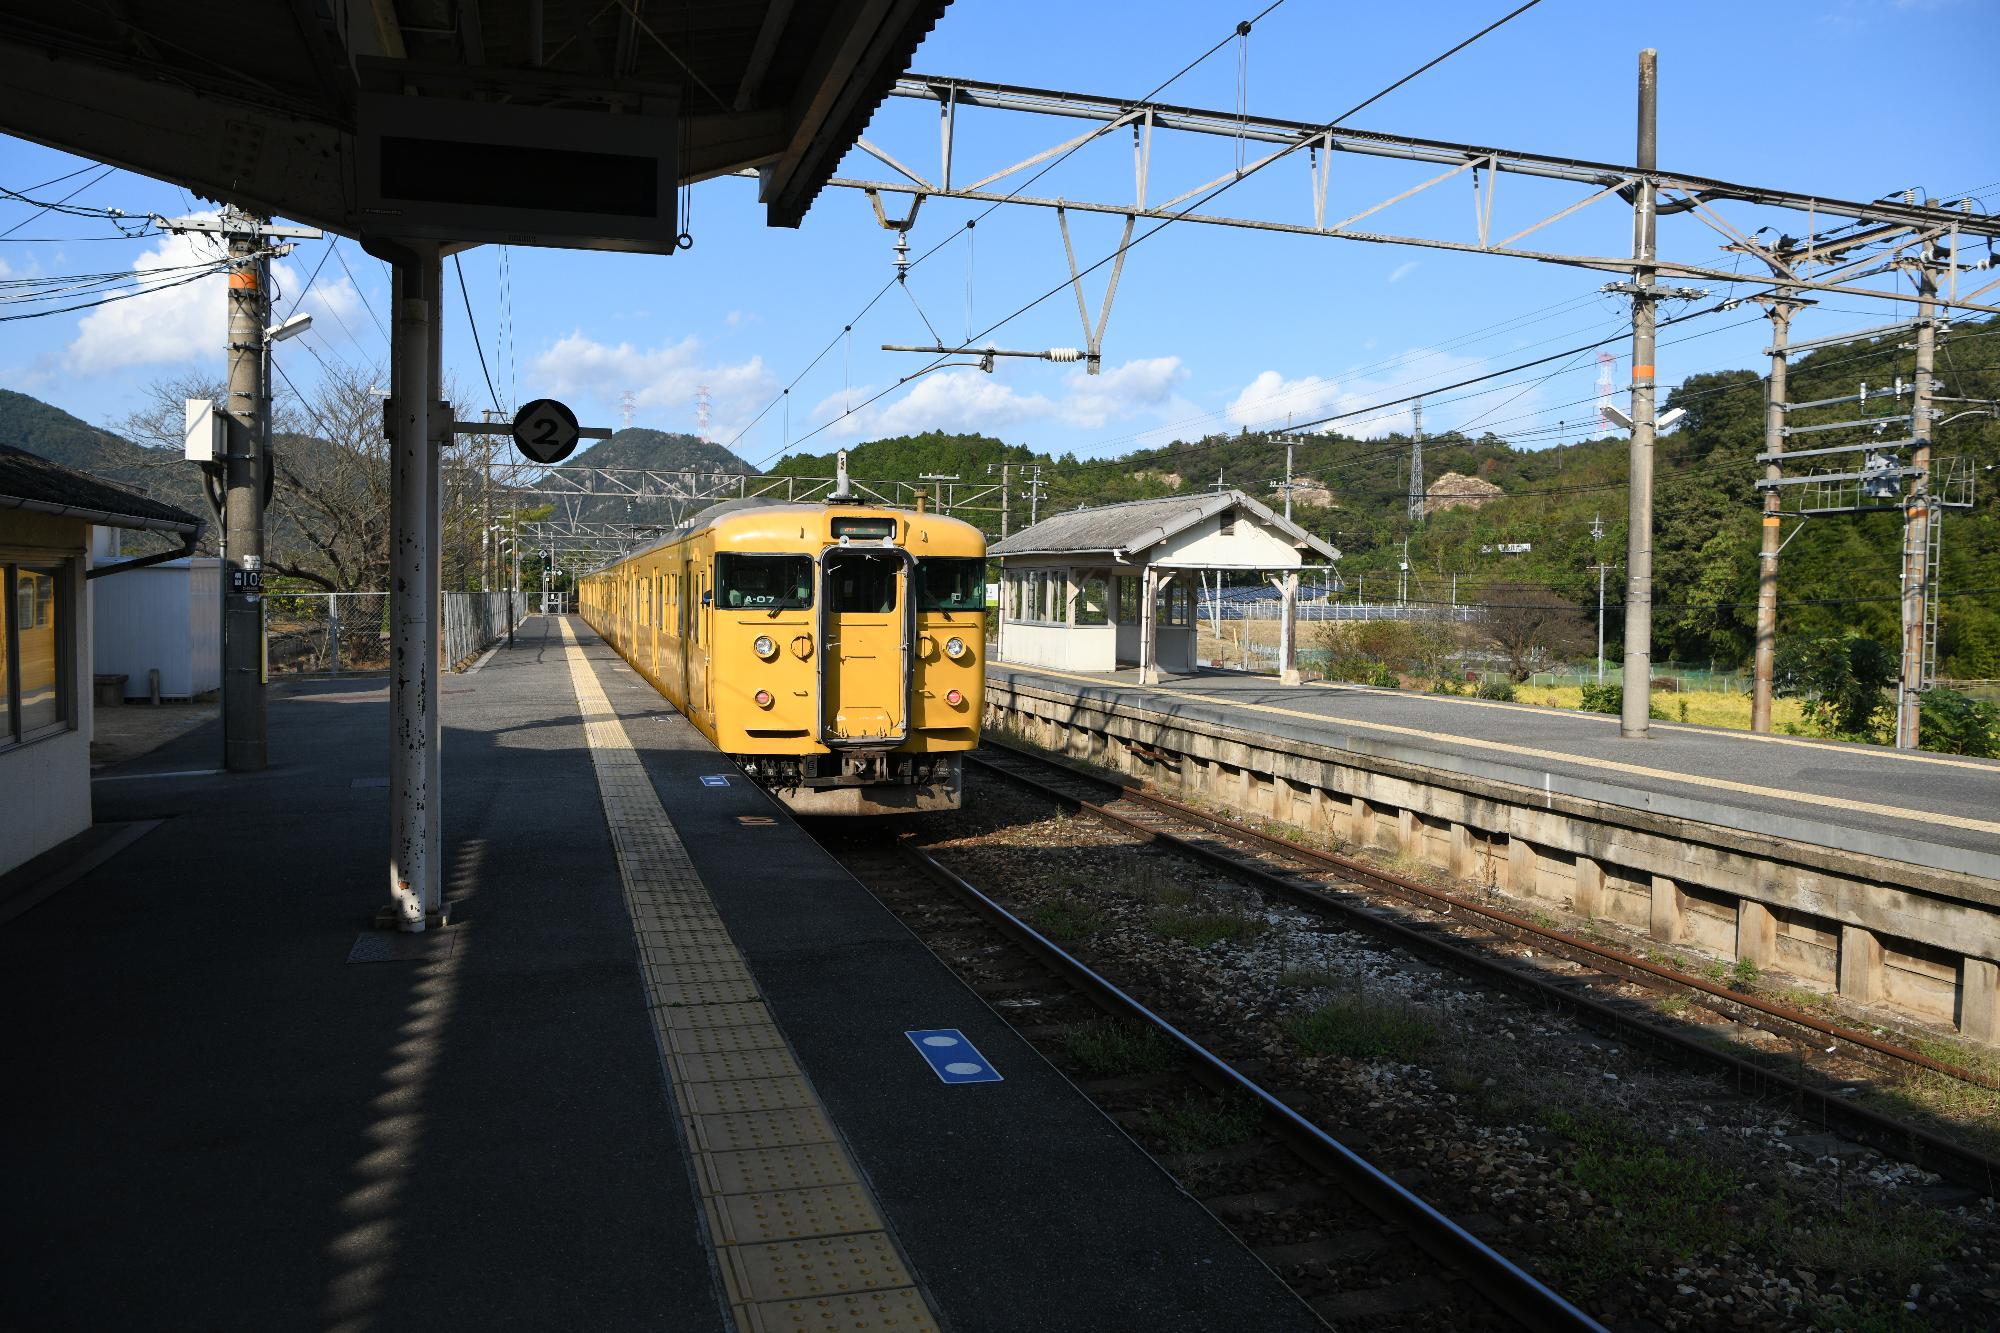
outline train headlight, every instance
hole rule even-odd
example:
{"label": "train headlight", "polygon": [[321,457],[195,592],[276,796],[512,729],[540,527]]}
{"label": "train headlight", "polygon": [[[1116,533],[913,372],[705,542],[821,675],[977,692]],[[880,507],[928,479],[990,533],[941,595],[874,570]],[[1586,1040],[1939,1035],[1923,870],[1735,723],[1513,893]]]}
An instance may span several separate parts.
{"label": "train headlight", "polygon": [[774,703],[774,696],[770,691],[763,689],[758,689],[753,696],[754,701],[761,709],[770,709]]}
{"label": "train headlight", "polygon": [[965,657],[968,651],[967,646],[961,637],[953,636],[944,643],[944,650],[947,655],[955,660]]}
{"label": "train headlight", "polygon": [[775,657],[777,650],[777,646],[774,640],[766,635],[759,635],[753,643],[753,649],[757,656],[768,661]]}

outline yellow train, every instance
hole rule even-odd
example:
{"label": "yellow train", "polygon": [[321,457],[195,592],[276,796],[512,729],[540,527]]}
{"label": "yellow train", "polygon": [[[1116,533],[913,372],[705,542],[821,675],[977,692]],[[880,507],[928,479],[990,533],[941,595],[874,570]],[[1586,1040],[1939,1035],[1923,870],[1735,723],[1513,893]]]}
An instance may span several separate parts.
{"label": "yellow train", "polygon": [[853,815],[958,808],[964,753],[978,745],[984,676],[985,538],[974,526],[948,516],[834,500],[824,504],[748,499],[712,506],[652,546],[619,559],[582,579],[579,606],[584,619],[745,772],[800,813]]}

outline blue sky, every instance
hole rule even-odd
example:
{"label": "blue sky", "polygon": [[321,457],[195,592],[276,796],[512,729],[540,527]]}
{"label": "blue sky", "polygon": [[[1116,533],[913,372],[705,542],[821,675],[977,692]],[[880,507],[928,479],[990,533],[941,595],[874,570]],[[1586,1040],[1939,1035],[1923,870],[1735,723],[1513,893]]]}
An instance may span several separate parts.
{"label": "blue sky", "polygon": [[[911,272],[911,300],[892,290],[843,338],[840,330],[892,274],[892,242],[860,193],[828,189],[798,231],[766,229],[751,181],[723,178],[694,189],[691,250],[669,258],[482,248],[462,258],[471,302],[501,399],[563,396],[588,424],[619,425],[622,395],[635,399],[634,424],[693,431],[698,385],[711,392],[710,436],[752,461],[935,425],[1091,457],[1218,430],[1349,410],[1618,332],[1625,304],[1596,292],[1608,275],[1526,261],[1181,224],[1130,252],[1106,330],[1102,376],[1040,362],[1002,360],[995,375],[943,370],[894,387],[925,360],[878,350],[881,343],[962,337],[1041,295],[1066,277],[1061,236],[1049,211],[1006,207]],[[2000,205],[2000,149],[1991,130],[1990,55],[2000,24],[1991,0],[1831,0],[1760,6],[1698,2],[1647,6],[1550,0],[1348,121],[1347,126],[1618,162],[1632,159],[1636,52],[1660,50],[1662,168],[1864,200],[1908,187]],[[958,0],[917,54],[915,71],[1115,96],[1142,95],[1233,29],[1255,6]],[[73,315],[0,324],[0,382],[114,427],[158,378],[221,367],[222,294],[216,279]],[[1247,103],[1256,114],[1322,122],[1504,13],[1503,0],[1390,7],[1287,1],[1256,26],[1247,43]],[[316,328],[278,352],[289,378],[308,388],[328,363],[384,364],[387,275],[351,243],[307,242],[281,265],[280,291],[290,297],[320,268],[306,301]],[[1432,400],[1425,427],[1489,429],[1534,445],[1585,433],[1599,367],[1585,354],[1552,377]],[[185,242],[110,239],[105,223],[43,215],[0,243],[0,279],[186,263]],[[1664,333],[1659,379],[1757,362],[1766,326],[1747,308]],[[959,124],[959,174],[983,174],[1078,133],[1082,124],[968,112]],[[1119,202],[1133,189],[1130,138],[1108,135],[1032,186],[1033,192]],[[1307,163],[1294,154],[1215,201],[1214,209],[1307,221]],[[1368,223],[1470,238],[1473,192],[1463,176]],[[1329,195],[1329,221],[1376,202],[1432,173],[1340,157]],[[1064,290],[981,340],[1028,350],[1082,343],[1075,299]],[[921,172],[936,170],[936,109],[892,101],[868,137]],[[1154,150],[1152,197],[1162,199],[1227,170],[1236,146],[1214,139]],[[1159,95],[1170,103],[1227,110],[1238,105],[1239,51],[1234,41]],[[177,187],[116,171],[74,201],[175,216],[191,206]],[[1549,242],[1619,254],[1629,246],[1629,214],[1613,199],[1548,230]],[[459,398],[475,409],[487,393],[449,266],[446,356]],[[0,137],[0,184],[23,190],[85,164],[32,144]],[[1835,296],[1797,323],[1800,338],[1888,321],[1889,304]],[[1494,204],[1498,236],[1575,197],[1507,182]],[[1682,217],[1662,223],[1663,256],[1731,263],[1716,233]],[[930,200],[910,235],[916,253],[962,231],[972,205]],[[1072,215],[1079,261],[1092,264],[1116,245],[1117,220]],[[1354,420],[1360,434],[1404,428],[1406,408]],[[842,174],[883,178],[890,170],[857,152]],[[0,202],[0,231],[28,217],[24,205]],[[1730,220],[1752,228],[1775,218],[1738,207]],[[832,339],[834,348],[784,397],[780,393]],[[1084,280],[1094,312],[1108,270]]]}

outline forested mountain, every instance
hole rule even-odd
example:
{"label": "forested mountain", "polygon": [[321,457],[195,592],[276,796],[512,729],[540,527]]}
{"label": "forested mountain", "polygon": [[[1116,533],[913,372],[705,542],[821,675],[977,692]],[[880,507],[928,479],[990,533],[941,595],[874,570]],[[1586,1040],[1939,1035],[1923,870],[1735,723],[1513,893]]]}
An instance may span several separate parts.
{"label": "forested mountain", "polygon": [[585,464],[601,468],[635,468],[677,470],[691,469],[727,473],[755,472],[754,468],[728,449],[688,434],[664,432],[642,427],[628,427],[570,457],[568,464]]}
{"label": "forested mountain", "polygon": [[0,388],[0,441],[202,516],[207,515],[207,504],[201,494],[199,473],[177,453],[145,448],[109,431],[91,425],[50,404],[18,392]]}

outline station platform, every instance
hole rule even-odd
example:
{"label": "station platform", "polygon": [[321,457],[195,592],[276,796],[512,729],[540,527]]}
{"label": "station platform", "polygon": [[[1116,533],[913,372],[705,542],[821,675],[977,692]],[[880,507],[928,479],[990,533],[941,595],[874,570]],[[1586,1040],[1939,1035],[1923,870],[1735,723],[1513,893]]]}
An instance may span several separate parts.
{"label": "station platform", "polygon": [[1383,758],[1647,812],[2000,882],[2000,762],[1656,721],[1647,740],[1624,740],[1616,716],[1322,682],[1286,687],[1270,678],[1218,670],[1168,677],[1160,685],[1141,685],[1136,671],[1088,675],[994,662],[988,670],[988,700],[1018,689],[1237,728],[1279,739]]}
{"label": "station platform", "polygon": [[[266,774],[220,775],[212,725],[95,777],[97,834],[73,863],[0,895],[27,908],[0,925],[0,995],[11,1018],[1,1172],[15,1201],[0,1228],[13,1277],[0,1292],[0,1328],[189,1327],[1012,1330],[1318,1328],[1310,1311],[577,620],[533,617],[472,674],[445,678],[443,819],[451,926],[416,936],[374,931],[369,918],[385,896],[387,691],[380,677],[275,685]],[[945,1083],[907,1033],[954,1028],[1002,1082]]]}

